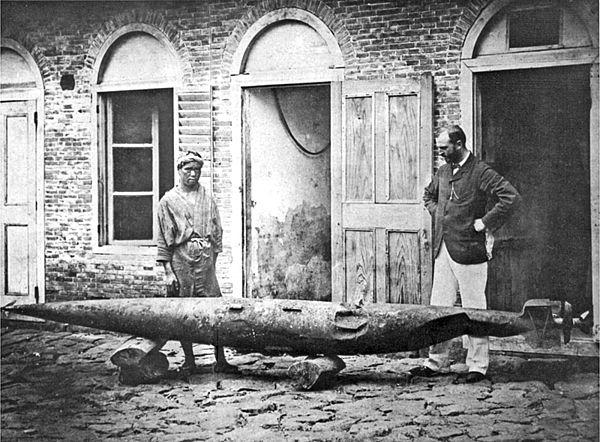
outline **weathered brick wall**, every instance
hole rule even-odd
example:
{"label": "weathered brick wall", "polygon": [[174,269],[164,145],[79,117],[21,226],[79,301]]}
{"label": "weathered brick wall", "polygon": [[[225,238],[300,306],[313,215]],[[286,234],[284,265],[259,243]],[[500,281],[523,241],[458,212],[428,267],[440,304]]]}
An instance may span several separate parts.
{"label": "weathered brick wall", "polygon": [[[233,216],[231,202],[231,127],[229,81],[231,57],[245,31],[263,15],[280,7],[297,7],[315,14],[333,31],[344,54],[347,79],[377,79],[410,77],[432,71],[435,84],[435,127],[459,121],[459,57],[463,38],[482,6],[483,0],[462,0],[380,1],[375,3],[365,0],[272,0],[239,2],[215,0],[211,2],[9,2],[2,2],[2,36],[18,41],[32,53],[43,73],[45,92],[44,149],[45,175],[46,283],[48,300],[92,297],[155,296],[161,293],[162,270],[156,266],[152,255],[102,255],[93,252],[92,233],[96,226],[92,204],[92,167],[95,153],[92,100],[92,67],[102,45],[114,30],[131,23],[146,23],[163,31],[175,49],[184,71],[184,84],[178,95],[178,127],[180,148],[200,145],[205,157],[209,157],[211,110],[213,122],[213,171],[205,170],[207,180],[212,175],[212,187],[220,209],[225,232],[225,250],[219,261],[219,277],[225,294],[231,291],[230,275],[242,271],[231,267],[231,220]],[[59,88],[62,74],[74,74],[76,86],[71,92]],[[210,110],[211,86],[213,102]]]}

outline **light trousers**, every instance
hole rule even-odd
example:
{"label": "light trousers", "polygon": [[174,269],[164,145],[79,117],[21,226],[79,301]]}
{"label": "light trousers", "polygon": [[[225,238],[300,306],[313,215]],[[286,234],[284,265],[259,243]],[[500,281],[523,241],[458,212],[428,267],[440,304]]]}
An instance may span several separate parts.
{"label": "light trousers", "polygon": [[[488,266],[487,262],[476,264],[460,264],[453,261],[448,252],[443,242],[441,249],[435,263],[432,292],[430,304],[434,306],[454,306],[457,298],[457,291],[460,291],[462,307],[466,308],[487,309],[485,293]],[[479,372],[485,375],[489,364],[489,337],[481,337],[467,336],[467,355],[466,364],[470,372]],[[449,342],[444,342],[430,347],[428,360],[424,365],[436,371],[448,364]]]}

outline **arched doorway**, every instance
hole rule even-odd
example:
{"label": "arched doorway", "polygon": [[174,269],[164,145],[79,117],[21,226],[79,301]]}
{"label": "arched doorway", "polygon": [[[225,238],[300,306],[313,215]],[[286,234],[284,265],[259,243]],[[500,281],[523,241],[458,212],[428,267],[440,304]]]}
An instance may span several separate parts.
{"label": "arched doorway", "polygon": [[284,8],[263,16],[244,35],[234,55],[232,68],[233,132],[233,213],[242,213],[241,223],[231,225],[234,241],[233,268],[244,270],[234,282],[234,292],[249,296],[285,297],[354,302],[427,303],[431,281],[430,219],[421,202],[421,190],[430,179],[433,111],[432,76],[426,75],[419,79],[344,80],[341,51],[333,34],[318,18],[304,10]]}
{"label": "arched doorway", "polygon": [[598,22],[585,11],[584,2],[561,3],[495,1],[482,11],[465,40],[462,57],[461,100],[464,125],[472,135],[470,140],[477,155],[489,163],[518,187],[524,199],[522,208],[506,227],[496,233],[495,256],[491,263],[488,284],[488,300],[491,308],[518,311],[526,299],[545,298],[570,301],[577,315],[593,308],[598,325],[598,292],[599,282],[598,267],[599,259],[598,225],[591,220],[598,219],[598,177],[600,173],[598,162]]}
{"label": "arched doorway", "polygon": [[243,196],[238,202],[244,215],[241,229],[243,260],[232,267],[243,268],[243,280],[239,282],[245,296],[262,297],[267,296],[331,300],[331,106],[332,82],[341,78],[340,68],[343,64],[340,50],[332,34],[321,21],[308,12],[291,8],[274,11],[264,16],[247,31],[239,45],[232,66],[232,87],[235,109],[240,109],[240,127],[234,127],[234,134],[239,132],[239,152],[243,152],[233,163],[239,167],[241,181],[233,186],[243,190]]}
{"label": "arched doorway", "polygon": [[151,26],[137,23],[125,26],[111,35],[96,58],[93,81],[98,113],[97,127],[98,133],[97,180],[94,179],[98,228],[94,241],[97,251],[135,254],[134,250],[149,250],[147,246],[155,244],[157,233],[157,208],[160,197],[174,185],[175,132],[174,115],[175,89],[181,82],[181,75],[176,54],[166,36],[159,30]]}
{"label": "arched doorway", "polygon": [[42,137],[43,105],[43,82],[38,67],[29,52],[19,44],[11,40],[1,40],[1,63],[2,67],[0,80],[2,91],[0,103],[0,175],[2,179],[0,185],[0,198],[2,205],[0,220],[0,257],[1,271],[0,291],[2,305],[12,301],[19,303],[44,302],[44,284],[43,149]]}

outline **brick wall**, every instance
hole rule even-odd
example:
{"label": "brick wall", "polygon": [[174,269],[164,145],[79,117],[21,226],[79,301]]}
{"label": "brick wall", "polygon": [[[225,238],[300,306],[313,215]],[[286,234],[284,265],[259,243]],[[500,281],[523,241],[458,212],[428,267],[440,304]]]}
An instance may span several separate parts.
{"label": "brick wall", "polygon": [[[155,296],[163,292],[161,269],[155,266],[153,255],[104,255],[93,252],[92,233],[96,227],[92,204],[92,166],[95,153],[92,100],[92,68],[102,45],[116,29],[131,23],[148,23],[164,32],[177,54],[183,70],[184,84],[178,94],[178,130],[180,148],[199,146],[205,157],[210,157],[210,121],[212,112],[214,170],[205,168],[219,206],[225,231],[225,250],[219,261],[219,277],[224,293],[231,292],[230,274],[242,269],[231,269],[231,218],[239,215],[231,213],[231,125],[229,91],[229,69],[232,55],[245,31],[263,15],[280,7],[297,7],[313,13],[331,29],[337,39],[345,59],[345,74],[347,79],[377,79],[410,77],[432,71],[435,84],[435,127],[459,121],[458,79],[461,44],[483,1],[422,0],[418,1],[308,0],[216,1],[209,2],[2,2],[2,36],[16,40],[30,51],[42,71],[45,89],[44,124],[46,274],[47,300],[95,297]],[[74,74],[76,85],[73,91],[64,91],[59,87],[62,74]],[[209,100],[212,91],[212,110]]]}

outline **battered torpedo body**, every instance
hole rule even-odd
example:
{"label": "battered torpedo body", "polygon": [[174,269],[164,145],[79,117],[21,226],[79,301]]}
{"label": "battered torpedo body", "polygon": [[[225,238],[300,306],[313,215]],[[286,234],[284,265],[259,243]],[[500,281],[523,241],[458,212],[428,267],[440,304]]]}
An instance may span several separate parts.
{"label": "battered torpedo body", "polygon": [[522,313],[402,304],[372,304],[359,307],[315,301],[221,298],[144,298],[82,301],[12,306],[6,309],[14,313],[158,340],[184,340],[198,343],[227,346],[241,351],[258,352],[265,354],[318,355],[378,354],[416,350],[463,335],[504,337],[561,325],[567,343],[572,322],[569,309],[562,305],[564,318],[556,318],[557,303],[545,300],[531,300],[526,303]]}

